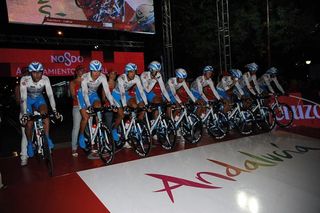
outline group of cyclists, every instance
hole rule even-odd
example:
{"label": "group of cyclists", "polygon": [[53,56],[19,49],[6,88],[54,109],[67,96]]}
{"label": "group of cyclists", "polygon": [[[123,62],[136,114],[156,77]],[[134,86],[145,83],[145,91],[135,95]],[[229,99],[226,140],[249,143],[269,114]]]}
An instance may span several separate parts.
{"label": "group of cyclists", "polygon": [[[132,63],[125,64],[124,73],[119,76],[110,83],[106,75],[102,73],[103,67],[102,63],[97,60],[92,60],[89,65],[89,72],[85,72],[86,68],[82,67],[76,69],[77,81],[70,84],[71,92],[74,103],[77,107],[74,113],[80,113],[81,118],[76,121],[80,129],[74,128],[73,135],[73,141],[77,140],[78,144],[82,149],[86,149],[88,145],[86,142],[85,131],[89,119],[95,108],[100,108],[104,106],[109,106],[113,111],[108,114],[114,122],[109,124],[111,135],[116,147],[131,147],[127,142],[121,146],[120,141],[120,137],[119,126],[124,118],[127,109],[147,108],[152,105],[166,105],[166,110],[164,114],[174,122],[179,119],[179,110],[172,111],[175,108],[183,108],[186,103],[191,102],[195,103],[194,106],[198,106],[194,112],[201,120],[205,115],[207,103],[218,102],[222,103],[222,112],[228,112],[231,104],[235,99],[241,100],[244,97],[255,97],[264,93],[276,93],[271,85],[272,81],[283,95],[285,92],[277,79],[278,70],[274,67],[269,68],[259,79],[256,75],[259,68],[256,63],[252,63],[245,65],[243,73],[238,69],[232,69],[215,85],[212,79],[217,73],[216,69],[212,66],[208,65],[203,68],[202,74],[198,77],[189,85],[187,81],[188,74],[185,69],[179,68],[175,70],[175,77],[170,77],[165,85],[161,72],[162,68],[158,61],[152,61],[148,66],[148,70],[143,72],[140,76],[137,74],[138,68],[136,64]],[[29,117],[33,114],[34,110],[38,111],[42,114],[48,114],[48,109],[47,104],[43,95],[45,89],[51,108],[56,119],[61,117],[57,110],[49,78],[43,74],[44,68],[40,62],[32,62],[28,67],[29,75],[22,77],[20,83],[21,105],[21,123],[25,128],[25,132],[27,140],[27,144],[22,144],[21,157],[21,165],[27,165],[27,157],[34,157],[34,145],[32,139],[32,132],[33,124]],[[49,119],[45,117],[44,122],[45,134],[47,138],[49,148],[51,149],[55,146],[49,135]],[[142,121],[148,111],[142,110],[137,114],[137,119]],[[73,156],[77,156],[77,146],[76,142],[72,145]],[[157,116],[157,109],[152,114],[151,124]],[[98,90],[102,84],[102,95]]]}

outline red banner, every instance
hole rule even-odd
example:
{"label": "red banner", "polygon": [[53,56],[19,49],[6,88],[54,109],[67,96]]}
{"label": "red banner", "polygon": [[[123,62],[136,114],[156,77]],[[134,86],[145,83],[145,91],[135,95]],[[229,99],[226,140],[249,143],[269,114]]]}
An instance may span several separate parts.
{"label": "red banner", "polygon": [[99,60],[103,63],[104,67],[103,73],[107,73],[108,70],[116,70],[119,74],[123,73],[124,67],[126,63],[132,62],[137,64],[139,73],[144,72],[144,53],[140,52],[114,52],[114,61],[105,59],[102,51],[91,51],[91,53],[81,55],[80,51],[72,50],[46,50],[24,49],[0,49],[0,64],[8,64],[11,66],[8,66],[10,70],[2,70],[2,72],[11,74],[7,74],[12,77],[19,76],[22,68],[28,66],[29,63],[33,61],[38,61],[43,64],[45,69],[44,74],[50,76],[72,76],[76,67],[81,64],[88,68],[89,62],[93,59]]}
{"label": "red banner", "polygon": [[[303,126],[307,127],[320,128],[320,106],[315,104],[309,103],[307,101],[303,101],[300,99],[292,97],[284,96],[278,98],[280,102],[288,104],[291,108],[293,112],[294,122],[293,120],[292,126]],[[288,119],[288,112],[285,112],[285,113],[284,117],[280,118],[276,118],[279,119]],[[292,93],[291,95],[299,97],[302,97],[300,93]]]}

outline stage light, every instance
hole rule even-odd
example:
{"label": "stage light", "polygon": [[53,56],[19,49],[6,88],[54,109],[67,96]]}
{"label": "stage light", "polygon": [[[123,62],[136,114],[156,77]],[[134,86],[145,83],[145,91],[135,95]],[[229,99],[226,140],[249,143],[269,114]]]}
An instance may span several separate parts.
{"label": "stage light", "polygon": [[95,45],[94,48],[94,49],[98,49],[99,47],[99,45]]}
{"label": "stage light", "polygon": [[57,34],[60,36],[63,36],[63,32],[59,30],[58,32],[57,30]]}
{"label": "stage light", "polygon": [[306,60],[305,64],[306,63],[308,65],[312,64],[311,63],[311,60]]}

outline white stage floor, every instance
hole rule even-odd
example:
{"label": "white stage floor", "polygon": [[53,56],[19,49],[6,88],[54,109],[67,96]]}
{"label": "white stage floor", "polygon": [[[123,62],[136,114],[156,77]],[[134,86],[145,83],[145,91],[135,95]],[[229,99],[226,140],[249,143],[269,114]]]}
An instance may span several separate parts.
{"label": "white stage floor", "polygon": [[320,140],[289,133],[279,131],[203,146],[187,150],[109,166],[80,172],[78,174],[106,207],[111,213],[164,213],[175,212],[192,213],[196,212],[205,213],[219,212],[234,213],[244,212],[255,213],[320,213]]}

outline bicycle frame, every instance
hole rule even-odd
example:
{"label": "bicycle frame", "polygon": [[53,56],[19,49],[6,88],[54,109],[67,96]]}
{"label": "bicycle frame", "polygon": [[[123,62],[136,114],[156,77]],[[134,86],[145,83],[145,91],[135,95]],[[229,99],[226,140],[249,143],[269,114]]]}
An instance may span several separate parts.
{"label": "bicycle frame", "polygon": [[132,130],[132,128],[136,128],[133,130],[138,131],[142,132],[140,131],[142,131],[140,126],[136,124],[136,112],[132,111],[131,114],[131,118],[130,123],[128,128],[125,128],[124,120],[121,121],[121,125],[123,130],[123,133],[125,141],[127,141],[129,135]]}
{"label": "bicycle frame", "polygon": [[46,134],[44,134],[44,129],[43,122],[41,114],[37,111],[34,111],[34,115],[36,119],[33,122],[33,126],[35,135],[32,136],[35,137],[36,137],[37,148],[38,148],[37,152],[42,155],[44,155],[42,146],[43,146],[41,138],[42,137]]}
{"label": "bicycle frame", "polygon": [[[158,116],[157,117],[153,123],[151,126],[150,123],[147,112],[146,115],[145,113],[147,124],[147,126],[150,133],[152,134],[153,131],[157,128],[161,119],[164,115],[164,113],[161,108],[161,106],[158,106],[157,108],[158,112]],[[166,129],[167,127],[167,125],[165,121],[164,120],[163,124],[160,123],[161,124],[159,125],[164,125]]]}
{"label": "bicycle frame", "polygon": [[[184,116],[191,125],[192,123],[192,122],[190,118],[188,116],[187,110],[184,106],[184,108],[180,108],[182,112],[180,112],[180,116],[178,120],[179,121],[175,121],[173,117],[173,113],[171,112],[171,118],[173,122],[174,120],[176,130],[179,126],[180,128],[181,121],[183,120]],[[180,110],[177,108],[175,109],[174,109],[171,111],[175,110]]]}
{"label": "bicycle frame", "polygon": [[[101,128],[103,124],[102,117],[102,111],[97,111],[95,114],[91,115],[88,122],[89,126],[90,141],[91,145],[93,145],[95,144],[95,140],[99,134],[100,137],[102,137],[102,135]],[[93,117],[96,117],[97,121],[97,125],[95,129],[93,127]],[[109,140],[108,136],[106,139],[107,140]]]}

